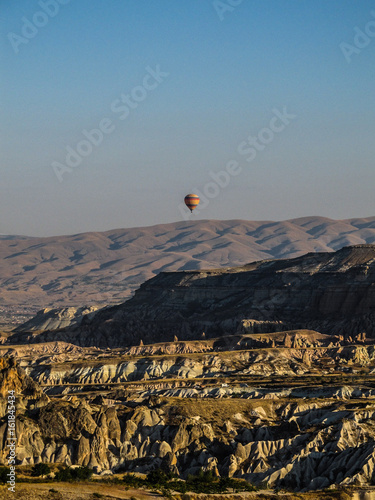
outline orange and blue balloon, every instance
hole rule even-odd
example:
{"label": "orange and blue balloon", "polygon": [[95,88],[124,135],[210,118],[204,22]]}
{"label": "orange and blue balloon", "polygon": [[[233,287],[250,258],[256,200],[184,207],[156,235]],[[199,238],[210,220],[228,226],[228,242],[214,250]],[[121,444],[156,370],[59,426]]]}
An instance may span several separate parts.
{"label": "orange and blue balloon", "polygon": [[187,194],[184,199],[184,201],[186,205],[190,210],[192,212],[198,205],[200,201],[200,199],[197,195],[193,194]]}

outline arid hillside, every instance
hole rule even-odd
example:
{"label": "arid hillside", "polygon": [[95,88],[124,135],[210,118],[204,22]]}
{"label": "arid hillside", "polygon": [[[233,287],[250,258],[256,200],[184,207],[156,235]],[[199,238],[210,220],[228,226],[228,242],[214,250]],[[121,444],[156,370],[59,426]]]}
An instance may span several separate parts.
{"label": "arid hillside", "polygon": [[[346,339],[352,339],[366,337],[375,338],[375,245],[357,245],[334,252],[311,253],[292,259],[268,260],[256,262],[244,266],[196,271],[163,272],[143,284],[131,299],[117,306],[102,309],[85,315],[78,321],[72,313],[72,324],[61,330],[64,323],[56,320],[59,312],[54,312],[55,319],[50,317],[50,312],[40,314],[8,336],[6,343],[23,344],[31,342],[62,341],[82,346],[111,347],[122,347],[139,344],[173,340],[177,336],[179,340],[195,340],[244,333],[256,333],[300,329],[311,329],[327,335],[339,335]],[[56,324],[58,329],[44,330],[46,324]]]}
{"label": "arid hillside", "polygon": [[[241,266],[250,262],[266,259],[297,257],[308,252],[334,251],[348,245],[371,243],[375,242],[375,217],[340,221],[319,217],[307,217],[280,222],[265,221],[257,222],[239,220],[221,221],[210,220],[181,222],[142,228],[120,229],[103,232],[41,238],[18,236],[0,236],[0,314],[21,314],[29,308],[34,312],[38,309],[52,307],[114,304],[122,302],[142,283],[162,271],[206,269],[228,266]],[[9,316],[6,322],[3,317],[2,324],[14,322]]]}
{"label": "arid hillside", "polygon": [[158,468],[179,478],[165,498],[211,498],[179,495],[177,488],[204,472],[218,482],[225,478],[242,481],[267,491],[232,498],[278,498],[279,488],[289,500],[296,494],[314,493],[313,499],[362,499],[361,494],[374,486],[375,443],[375,347],[374,322],[375,244],[346,247],[334,252],[311,253],[291,259],[265,260],[235,267],[161,273],[143,284],[132,298],[119,305],[97,310],[93,308],[46,310],[4,338],[1,346],[0,443],[0,464],[6,461],[6,395],[9,388],[17,391],[17,470],[26,472],[41,461],[54,467],[90,467],[98,478],[126,473],[147,475]]}

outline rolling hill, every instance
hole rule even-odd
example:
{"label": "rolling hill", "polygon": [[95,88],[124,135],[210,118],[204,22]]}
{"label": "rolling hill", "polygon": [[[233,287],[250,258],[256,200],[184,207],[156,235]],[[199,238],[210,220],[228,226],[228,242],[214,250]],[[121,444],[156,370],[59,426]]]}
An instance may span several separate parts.
{"label": "rolling hill", "polygon": [[297,257],[310,252],[335,251],[345,246],[375,242],[375,217],[345,220],[336,220],[320,217],[307,217],[280,222],[232,220],[226,221],[207,220],[170,223],[150,227],[123,229],[52,237],[0,236],[0,314],[20,306],[33,309],[51,306],[55,307],[112,304],[123,302],[142,283],[162,271],[205,269],[229,266],[240,266],[250,262],[266,259]]}

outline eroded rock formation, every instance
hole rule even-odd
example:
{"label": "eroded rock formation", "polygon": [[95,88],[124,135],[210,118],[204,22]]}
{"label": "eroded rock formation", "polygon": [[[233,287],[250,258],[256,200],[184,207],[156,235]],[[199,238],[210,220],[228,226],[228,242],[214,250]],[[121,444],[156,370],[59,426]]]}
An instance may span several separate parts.
{"label": "eroded rock formation", "polygon": [[235,268],[200,271],[162,273],[142,285],[133,298],[120,305],[101,310],[93,316],[85,315],[80,325],[60,331],[45,332],[38,334],[16,333],[9,338],[7,342],[20,343],[60,340],[84,346],[113,347],[139,345],[141,338],[145,345],[162,340],[173,340],[176,334],[180,340],[201,339],[204,331],[205,338],[231,334],[246,328],[256,332],[288,330],[296,328],[314,329],[324,334],[339,335],[352,338],[364,334],[368,337],[375,337],[375,245],[360,245],[352,247],[347,247],[335,253],[314,253],[293,259],[262,261]]}
{"label": "eroded rock formation", "polygon": [[[203,365],[198,362],[196,372],[190,374],[195,385],[183,388],[157,388],[160,375],[168,386],[168,375],[159,356],[151,356],[161,369],[158,373],[139,372],[139,387],[136,380],[132,388],[107,390],[107,397],[100,396],[91,385],[99,380],[104,384],[122,377],[121,370],[97,371],[99,364],[92,365],[86,373],[61,369],[57,382],[74,386],[79,379],[86,392],[53,400],[45,396],[38,385],[18,367],[14,359],[0,357],[3,396],[11,386],[17,393],[17,459],[19,466],[42,462],[90,466],[97,472],[118,471],[146,472],[156,467],[171,471],[184,478],[201,470],[211,470],[217,475],[241,478],[257,483],[265,482],[272,487],[285,487],[300,491],[324,488],[334,484],[370,484],[375,471],[375,408],[373,404],[375,389],[368,387],[373,377],[357,375],[357,386],[334,385],[337,379],[321,378],[324,370],[315,373],[305,385],[301,385],[297,372],[309,378],[308,369],[329,358],[337,371],[341,365],[360,367],[368,371],[375,363],[373,346],[265,348],[234,352],[202,353],[211,372],[206,383]],[[45,372],[41,363],[31,369],[33,377],[54,386],[53,371]],[[6,413],[2,411],[0,425],[1,461],[5,463],[7,426]],[[179,367],[190,367],[187,353],[187,359],[180,358]],[[225,375],[226,383],[220,383],[220,377],[213,385],[211,379]],[[187,373],[172,374],[185,381]],[[5,409],[5,397],[0,397],[1,408]],[[245,373],[248,383],[238,382]],[[104,386],[97,387],[101,395]]]}

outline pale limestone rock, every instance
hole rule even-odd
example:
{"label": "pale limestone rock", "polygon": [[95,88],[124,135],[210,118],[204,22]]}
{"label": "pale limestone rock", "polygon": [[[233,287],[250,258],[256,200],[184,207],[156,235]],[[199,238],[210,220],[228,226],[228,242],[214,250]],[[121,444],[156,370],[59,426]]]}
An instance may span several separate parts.
{"label": "pale limestone rock", "polygon": [[46,444],[42,453],[42,458],[43,462],[47,463],[54,462],[54,456],[56,449],[56,443],[52,441],[52,442]]}
{"label": "pale limestone rock", "polygon": [[124,441],[120,450],[120,455],[122,459],[129,460],[133,460],[138,458],[138,451],[135,445],[128,441]]}
{"label": "pale limestone rock", "polygon": [[[171,446],[166,441],[162,441],[160,444],[158,451],[157,456],[161,458],[165,457],[167,455],[172,452]],[[173,465],[175,465],[174,463]]]}
{"label": "pale limestone rock", "polygon": [[91,452],[90,447],[90,440],[83,436],[81,436],[79,440],[77,452],[77,463],[80,465],[87,466],[89,462],[89,457]]}
{"label": "pale limestone rock", "polygon": [[238,468],[238,463],[236,457],[233,455],[232,454],[229,458],[229,462],[228,475],[229,477],[233,477],[236,472],[237,472]]}
{"label": "pale limestone rock", "polygon": [[68,453],[68,448],[66,444],[63,444],[63,445],[59,447],[56,453],[56,462],[59,463],[65,463]]}

